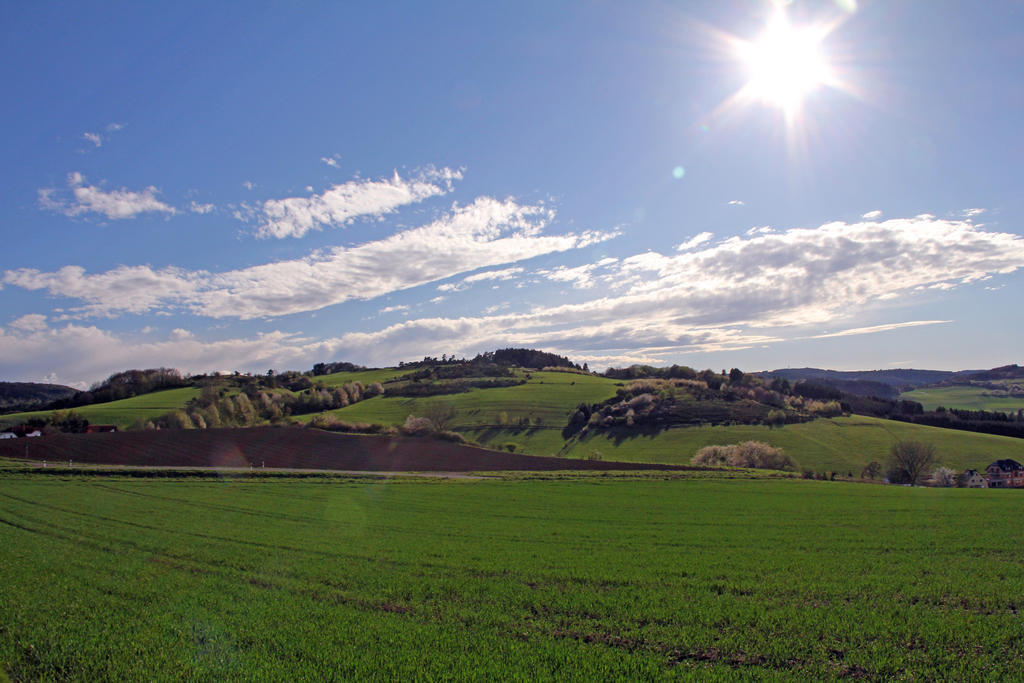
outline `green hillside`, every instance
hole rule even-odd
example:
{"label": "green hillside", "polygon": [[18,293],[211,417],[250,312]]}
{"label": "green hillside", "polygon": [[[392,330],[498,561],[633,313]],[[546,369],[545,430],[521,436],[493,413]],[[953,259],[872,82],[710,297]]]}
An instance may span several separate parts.
{"label": "green hillside", "polygon": [[[185,387],[151,393],[111,402],[88,405],[74,408],[75,412],[83,416],[93,424],[116,424],[123,429],[139,419],[151,419],[181,408],[190,400],[200,393],[200,389],[192,387]],[[54,412],[47,410],[0,415],[0,424],[17,424],[33,417],[47,418]]]}
{"label": "green hillside", "polygon": [[384,368],[350,372],[341,372],[310,377],[316,383],[321,383],[329,387],[335,387],[350,383],[357,382],[367,385],[377,382],[385,382],[408,372],[408,370],[393,368]]}
{"label": "green hillside", "polygon": [[[519,425],[520,420],[527,420],[533,426],[542,425],[560,430],[564,427],[571,411],[580,403],[597,403],[613,396],[621,383],[603,377],[560,372],[540,372],[524,373],[519,370],[518,375],[526,379],[526,383],[518,386],[484,389],[474,389],[465,393],[419,398],[393,397],[376,397],[330,412],[340,419],[352,422],[365,422],[401,425],[409,415],[423,415],[428,405],[439,402],[451,404],[456,410],[455,427],[461,430],[481,426]],[[300,416],[305,421],[313,416]],[[352,375],[366,373],[338,373]]]}
{"label": "green hillside", "polygon": [[1013,412],[1024,409],[1024,397],[1015,397],[1002,395],[987,388],[976,386],[947,386],[918,389],[901,394],[900,398],[920,402],[926,410],[933,410],[939,406],[962,409]]}

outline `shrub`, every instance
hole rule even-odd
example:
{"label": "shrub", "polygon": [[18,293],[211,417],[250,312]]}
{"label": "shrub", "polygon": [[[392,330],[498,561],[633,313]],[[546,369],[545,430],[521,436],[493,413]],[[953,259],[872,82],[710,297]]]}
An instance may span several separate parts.
{"label": "shrub", "polygon": [[783,450],[762,442],[754,441],[749,441],[737,444],[725,446],[715,445],[705,447],[699,450],[690,463],[699,466],[724,466],[779,470],[796,470],[797,466],[791,457],[785,454]]}
{"label": "shrub", "polygon": [[940,465],[933,472],[930,480],[933,486],[942,487],[953,487],[957,485],[957,475],[955,471]]}
{"label": "shrub", "polygon": [[407,435],[418,436],[429,434],[436,431],[434,424],[428,418],[422,417],[417,417],[410,414],[401,428],[401,432]]}

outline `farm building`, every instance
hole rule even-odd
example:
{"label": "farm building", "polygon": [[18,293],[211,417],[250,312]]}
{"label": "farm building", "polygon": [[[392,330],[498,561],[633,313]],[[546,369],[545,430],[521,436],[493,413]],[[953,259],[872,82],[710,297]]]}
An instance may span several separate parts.
{"label": "farm building", "polygon": [[963,478],[963,486],[969,488],[988,488],[988,483],[985,477],[976,470],[972,469],[964,471]]}
{"label": "farm building", "polygon": [[16,435],[12,432],[2,432],[4,433],[0,433],[0,439],[9,439],[16,438]]}
{"label": "farm building", "polygon": [[1024,467],[1017,461],[1010,459],[1000,459],[988,466],[986,478],[990,488],[1013,488],[1024,487]]}
{"label": "farm building", "polygon": [[103,425],[88,425],[86,428],[86,433],[98,433],[117,432],[118,430],[117,426],[112,424],[105,424]]}

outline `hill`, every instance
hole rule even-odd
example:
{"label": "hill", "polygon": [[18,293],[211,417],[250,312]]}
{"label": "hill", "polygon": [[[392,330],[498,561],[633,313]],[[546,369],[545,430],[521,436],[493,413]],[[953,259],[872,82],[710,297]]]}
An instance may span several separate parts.
{"label": "hill", "polygon": [[972,374],[978,371],[961,371],[955,372],[947,371],[904,369],[857,371],[841,371],[813,368],[787,368],[757,373],[763,376],[785,378],[791,382],[802,381],[851,382],[873,382],[900,388],[904,387],[909,388],[923,386]]}
{"label": "hill", "polygon": [[48,404],[56,400],[68,398],[77,394],[78,390],[67,386],[54,384],[19,382],[0,382],[0,410],[30,410],[36,407]]}

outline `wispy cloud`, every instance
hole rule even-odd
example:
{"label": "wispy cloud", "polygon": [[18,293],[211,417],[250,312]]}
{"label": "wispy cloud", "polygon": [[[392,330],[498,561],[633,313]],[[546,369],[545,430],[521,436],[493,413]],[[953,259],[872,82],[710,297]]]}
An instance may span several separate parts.
{"label": "wispy cloud", "polygon": [[486,281],[503,281],[513,279],[525,271],[522,267],[513,267],[504,269],[495,270],[472,274],[463,278],[458,283],[446,283],[438,286],[438,290],[448,292],[462,291],[474,283]]}
{"label": "wispy cloud", "polygon": [[306,197],[292,197],[265,201],[259,211],[260,224],[257,230],[257,236],[278,238],[301,237],[311,230],[321,230],[323,226],[344,226],[359,217],[379,218],[401,207],[450,192],[454,181],[462,178],[461,171],[444,168],[425,170],[405,180],[396,172],[390,179],[368,180],[356,180],[334,186],[322,193]]}
{"label": "wispy cloud", "polygon": [[328,166],[335,168],[339,168],[340,155],[335,154],[329,157],[321,157],[321,161]]}
{"label": "wispy cloud", "polygon": [[676,246],[676,251],[687,251],[695,248],[709,241],[714,237],[713,233],[705,231]]}
{"label": "wispy cloud", "polygon": [[872,220],[876,219],[882,216],[883,212],[880,210],[873,210],[862,214],[861,218]]}
{"label": "wispy cloud", "polygon": [[966,218],[972,218],[979,215],[985,213],[986,209],[982,208],[971,208],[963,210],[963,216]]}
{"label": "wispy cloud", "polygon": [[189,211],[203,215],[213,212],[216,208],[214,204],[206,203],[199,203],[195,201],[191,201],[189,207]]}
{"label": "wispy cloud", "polygon": [[37,331],[46,329],[47,325],[47,316],[42,314],[26,314],[16,319],[10,323],[10,327],[20,330],[29,331]]}
{"label": "wispy cloud", "polygon": [[743,200],[735,199],[733,200],[728,201],[728,205],[738,206],[742,206],[746,204]]}
{"label": "wispy cloud", "polygon": [[104,129],[104,133],[96,132],[84,132],[81,138],[91,143],[97,148],[101,147],[109,137],[109,134],[121,130],[124,126],[119,123],[109,123]]}
{"label": "wispy cloud", "polygon": [[867,327],[852,328],[836,332],[814,335],[805,338],[809,339],[823,339],[876,333],[912,327],[936,325],[937,324],[945,324],[953,322],[952,320],[922,320],[920,321],[912,321],[871,326]]}
{"label": "wispy cloud", "polygon": [[140,191],[132,191],[125,189],[106,191],[95,185],[88,185],[84,176],[77,171],[68,175],[68,185],[71,197],[67,197],[65,193],[52,188],[42,188],[38,192],[39,203],[42,208],[58,212],[71,217],[89,214],[98,214],[113,220],[134,218],[140,214],[156,212],[170,214],[176,213],[175,208],[155,198],[159,191],[152,185]]}
{"label": "wispy cloud", "polygon": [[[541,234],[555,213],[544,205],[521,205],[513,201],[481,197],[468,206],[460,207],[426,225],[401,232],[384,239],[350,247],[336,247],[296,260],[275,262],[221,273],[166,268],[157,270],[147,266],[120,267],[104,273],[88,274],[80,266],[67,266],[53,273],[24,268],[5,272],[3,283],[85,301],[85,305],[69,312],[79,316],[145,312],[159,309],[181,311],[217,318],[250,318],[269,317],[316,310],[353,299],[368,299],[436,281],[463,272],[524,260],[539,255],[579,248],[612,238],[613,234],[593,231],[555,235]],[[487,279],[486,272],[469,277]]]}

